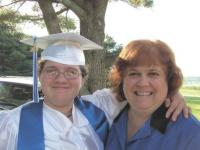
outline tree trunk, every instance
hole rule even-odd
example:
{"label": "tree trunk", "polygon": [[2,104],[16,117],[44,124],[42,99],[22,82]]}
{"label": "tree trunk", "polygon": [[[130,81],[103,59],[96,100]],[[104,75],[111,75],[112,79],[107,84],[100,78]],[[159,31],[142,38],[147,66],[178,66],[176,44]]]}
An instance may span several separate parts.
{"label": "tree trunk", "polygon": [[[66,7],[70,9],[79,17],[80,21],[80,34],[93,41],[99,44],[99,45],[103,45],[104,37],[105,37],[104,33],[105,23],[104,19],[108,0],[64,0],[60,2]],[[89,75],[88,80],[85,85],[86,90],[91,93],[92,92],[98,89],[102,88],[106,86],[106,79],[105,58],[105,50],[96,50],[92,51],[88,50],[89,51],[85,51],[86,61],[87,64],[89,64]],[[56,33],[61,32],[61,30],[59,24],[58,19],[52,5],[53,0],[39,0],[39,4],[44,16],[45,23],[47,27],[49,33]]]}
{"label": "tree trunk", "polygon": [[[100,45],[103,45],[104,38],[105,36],[104,31],[105,25],[105,21],[104,21],[107,3],[108,2],[103,0],[99,1],[94,2],[96,1],[90,1],[88,5],[85,5],[84,10],[88,10],[86,11],[87,13],[85,17],[80,18],[80,34],[97,43]],[[88,50],[89,51],[84,51],[86,58],[86,63],[89,64],[89,74],[88,79],[85,86],[90,93],[98,89],[104,88],[106,85],[106,79],[105,58],[105,50],[96,50],[92,51]]]}
{"label": "tree trunk", "polygon": [[48,33],[50,34],[59,33],[61,32],[61,28],[60,27],[58,18],[52,5],[52,4],[51,0],[38,0],[39,5],[41,10],[43,14],[44,21],[47,28]]}

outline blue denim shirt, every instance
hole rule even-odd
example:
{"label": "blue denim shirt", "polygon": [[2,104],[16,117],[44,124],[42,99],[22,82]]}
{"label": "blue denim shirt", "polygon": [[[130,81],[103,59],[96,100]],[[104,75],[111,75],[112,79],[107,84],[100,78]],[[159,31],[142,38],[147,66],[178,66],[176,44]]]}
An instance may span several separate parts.
{"label": "blue denim shirt", "polygon": [[118,117],[113,124],[110,131],[105,150],[200,150],[200,122],[192,115],[187,119],[184,118],[183,113],[179,116],[176,122],[171,122],[166,120],[164,114],[159,112],[153,114],[136,133],[131,139],[127,141],[127,125],[128,117],[127,113],[129,108],[127,106],[123,111]]}

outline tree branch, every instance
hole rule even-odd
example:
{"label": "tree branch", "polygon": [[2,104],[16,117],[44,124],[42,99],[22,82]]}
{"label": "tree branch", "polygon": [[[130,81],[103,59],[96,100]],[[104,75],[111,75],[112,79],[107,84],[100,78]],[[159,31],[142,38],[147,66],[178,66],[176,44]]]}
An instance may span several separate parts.
{"label": "tree branch", "polygon": [[58,15],[64,12],[69,10],[69,8],[64,8],[56,12],[56,15]]}
{"label": "tree branch", "polygon": [[[32,21],[39,21],[44,20],[44,18],[39,16],[23,15],[22,18],[23,20]],[[64,9],[59,10],[61,11],[56,12],[56,15],[58,15],[68,10],[68,8],[64,8]]]}
{"label": "tree branch", "polygon": [[17,0],[15,1],[14,1],[8,4],[0,6],[0,8],[9,6],[20,2],[26,3],[24,2],[28,1],[36,1],[37,2],[39,0]]}
{"label": "tree branch", "polygon": [[22,1],[24,2],[24,0],[20,0],[12,2],[11,3],[0,6],[0,8],[9,6],[19,2]]}
{"label": "tree branch", "polygon": [[16,11],[18,11],[23,5],[26,1],[24,0],[17,9]]}
{"label": "tree branch", "polygon": [[86,12],[84,10],[71,0],[60,0],[61,3],[68,8],[69,8],[80,18],[84,18],[82,17],[86,16]]}

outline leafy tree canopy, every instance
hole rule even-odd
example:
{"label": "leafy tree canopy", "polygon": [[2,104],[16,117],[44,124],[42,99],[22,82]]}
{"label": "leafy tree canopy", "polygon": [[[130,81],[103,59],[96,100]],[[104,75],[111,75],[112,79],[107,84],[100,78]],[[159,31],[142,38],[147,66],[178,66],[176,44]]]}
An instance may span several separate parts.
{"label": "leafy tree canopy", "polygon": [[32,75],[31,70],[32,72],[32,55],[29,49],[31,48],[29,47],[24,45],[19,42],[19,40],[25,37],[25,35],[16,31],[14,26],[9,25],[4,23],[1,23],[0,26],[0,75]]}
{"label": "leafy tree canopy", "polygon": [[[38,3],[31,3],[32,5],[31,10],[27,12],[20,11],[20,9],[24,4],[30,0],[12,0],[11,2],[6,5],[4,5],[0,6],[0,22],[8,23],[14,25],[29,23],[32,23],[41,27],[41,28],[45,28],[46,26],[41,10],[38,5]],[[59,20],[59,24],[61,29],[63,30],[63,32],[67,31],[71,31],[76,29],[76,23],[74,19],[68,16],[69,9],[64,7],[59,4],[54,4],[55,9],[57,10],[56,13],[57,16]],[[1,1],[0,3],[1,5]]]}
{"label": "leafy tree canopy", "polygon": [[106,53],[109,53],[107,54],[112,53],[120,53],[118,52],[122,49],[122,45],[121,44],[117,44],[111,36],[107,35],[106,34],[104,41],[104,43],[103,44],[106,51]]}

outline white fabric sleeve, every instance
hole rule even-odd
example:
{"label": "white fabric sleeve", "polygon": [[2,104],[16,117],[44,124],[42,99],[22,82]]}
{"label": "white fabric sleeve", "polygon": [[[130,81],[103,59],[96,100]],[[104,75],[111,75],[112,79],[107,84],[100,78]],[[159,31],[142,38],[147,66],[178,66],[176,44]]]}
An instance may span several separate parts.
{"label": "white fabric sleeve", "polygon": [[82,99],[88,101],[89,101],[95,105],[99,108],[103,110],[105,113],[110,125],[111,125],[114,119],[124,107],[127,103],[127,101],[125,101],[121,102],[117,101],[115,97],[110,89],[101,89],[103,90],[98,90],[94,92],[94,93],[90,95],[86,95],[82,96]]}
{"label": "white fabric sleeve", "polygon": [[14,111],[3,111],[1,112],[0,113],[0,150],[17,150],[17,145],[18,129],[18,124],[16,124],[16,115],[19,114]]}

